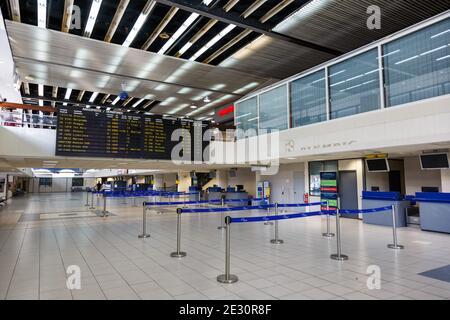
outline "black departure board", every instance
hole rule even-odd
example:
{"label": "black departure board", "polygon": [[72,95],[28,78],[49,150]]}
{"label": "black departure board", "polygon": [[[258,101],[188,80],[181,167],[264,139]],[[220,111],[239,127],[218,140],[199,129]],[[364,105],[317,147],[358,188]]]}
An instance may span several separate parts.
{"label": "black departure board", "polygon": [[208,124],[204,122],[185,119],[167,118],[141,114],[135,114],[118,111],[106,111],[93,108],[60,107],[58,115],[56,150],[55,155],[60,156],[127,158],[144,159],[198,161],[208,160],[203,158],[203,152],[210,142],[204,141],[205,132],[208,128]]}

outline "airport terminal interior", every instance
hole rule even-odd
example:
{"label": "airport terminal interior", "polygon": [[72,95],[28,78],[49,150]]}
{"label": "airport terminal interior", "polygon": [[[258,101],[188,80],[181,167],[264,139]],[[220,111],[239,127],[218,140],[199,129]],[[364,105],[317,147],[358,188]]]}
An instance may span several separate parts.
{"label": "airport terminal interior", "polygon": [[445,300],[450,300],[450,2],[443,0],[190,0],[1,0],[0,13],[0,300]]}

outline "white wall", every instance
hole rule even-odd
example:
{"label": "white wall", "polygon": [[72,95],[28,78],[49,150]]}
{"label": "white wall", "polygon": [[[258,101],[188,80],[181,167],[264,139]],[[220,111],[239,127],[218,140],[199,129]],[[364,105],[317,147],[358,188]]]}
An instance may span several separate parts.
{"label": "white wall", "polygon": [[441,192],[442,185],[441,184],[441,170],[421,170],[419,156],[409,157],[405,158],[404,163],[405,169],[405,173],[406,195],[413,195],[417,192],[421,192],[421,187],[439,187]]}
{"label": "white wall", "polygon": [[[269,181],[270,183],[271,195],[270,199],[271,203],[294,203],[303,202],[303,195],[297,195],[297,199],[294,198],[294,172],[298,172],[302,173],[306,181],[308,179],[305,173],[305,163],[296,163],[294,164],[284,164],[280,165],[279,169],[277,174],[273,175],[265,175],[262,173],[257,175],[257,181],[261,182],[264,181]],[[305,193],[308,190],[305,185]],[[284,191],[284,197],[282,196]]]}
{"label": "white wall", "polygon": [[239,185],[243,185],[245,190],[248,192],[249,196],[251,196],[255,197],[256,193],[256,176],[255,172],[252,172],[251,169],[247,168],[238,168],[236,177],[232,177],[228,176],[228,185],[233,186]]}
{"label": "white wall", "polygon": [[443,192],[450,193],[450,169],[445,169],[447,170],[442,169],[444,170],[441,170],[441,192]]}

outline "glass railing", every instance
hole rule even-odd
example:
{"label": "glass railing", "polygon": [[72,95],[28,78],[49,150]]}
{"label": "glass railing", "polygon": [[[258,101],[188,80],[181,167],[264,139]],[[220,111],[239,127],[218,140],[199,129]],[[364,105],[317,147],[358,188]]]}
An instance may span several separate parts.
{"label": "glass railing", "polygon": [[26,112],[14,111],[0,110],[0,126],[24,127],[35,128],[56,129],[57,121],[57,117],[55,116],[48,115],[30,114]]}
{"label": "glass railing", "polygon": [[308,126],[312,124],[355,115],[440,96],[450,94],[450,11],[433,18],[333,60],[260,90],[236,102],[235,123],[236,127],[244,131],[249,129],[258,130],[284,130],[291,128]]}

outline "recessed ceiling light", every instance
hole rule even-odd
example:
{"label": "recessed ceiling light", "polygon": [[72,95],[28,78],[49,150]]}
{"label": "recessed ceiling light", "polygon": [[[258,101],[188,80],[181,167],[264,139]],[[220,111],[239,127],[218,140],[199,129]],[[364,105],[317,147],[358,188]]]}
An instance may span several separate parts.
{"label": "recessed ceiling light", "polygon": [[208,96],[206,96],[203,101],[206,103],[212,102],[211,101]]}
{"label": "recessed ceiling light", "polygon": [[170,38],[170,35],[168,33],[164,32],[163,32],[159,34],[159,37],[162,39],[166,39]]}
{"label": "recessed ceiling light", "polygon": [[34,76],[30,75],[29,75],[25,77],[26,80],[31,81],[35,80]]}
{"label": "recessed ceiling light", "polygon": [[193,109],[197,109],[198,107],[194,105],[191,105],[190,108]]}

